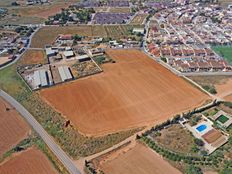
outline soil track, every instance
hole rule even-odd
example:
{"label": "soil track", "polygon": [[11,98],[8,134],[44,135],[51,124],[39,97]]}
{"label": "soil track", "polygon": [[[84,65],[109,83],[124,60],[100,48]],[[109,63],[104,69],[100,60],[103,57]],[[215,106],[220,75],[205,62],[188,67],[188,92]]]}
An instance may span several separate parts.
{"label": "soil track", "polygon": [[[30,129],[28,125],[26,123],[17,112],[16,110],[15,110],[6,102],[0,97],[0,157],[6,152],[12,148],[25,138],[26,138],[29,133]],[[11,109],[7,111],[6,108],[7,108]]]}
{"label": "soil track", "polygon": [[103,73],[79,80],[50,88],[41,91],[41,96],[56,109],[65,115],[78,129],[81,132],[88,135],[100,135],[115,132],[121,130],[153,124],[157,124],[164,121],[178,113],[185,111],[203,104],[209,97],[179,77],[178,77],[160,65],[149,58],[144,54],[137,50],[110,50],[107,52],[117,63],[103,65]]}
{"label": "soil track", "polygon": [[54,168],[51,163],[43,153],[34,147],[27,150],[14,155],[0,164],[0,169],[1,173],[6,174],[52,174],[57,174],[56,170]]}
{"label": "soil track", "polygon": [[181,174],[181,172],[176,169],[169,164],[168,162],[163,159],[156,153],[150,149],[141,144],[137,144],[135,147],[126,153],[119,156],[113,160],[112,161],[108,161],[104,164],[103,164],[101,168],[105,174],[132,174],[130,173],[137,174]]}

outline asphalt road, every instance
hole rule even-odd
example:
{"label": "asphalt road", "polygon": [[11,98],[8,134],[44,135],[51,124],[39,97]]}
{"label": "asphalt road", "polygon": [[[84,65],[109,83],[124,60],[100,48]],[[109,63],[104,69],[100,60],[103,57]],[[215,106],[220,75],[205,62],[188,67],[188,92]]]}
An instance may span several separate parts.
{"label": "asphalt road", "polygon": [[55,142],[43,128],[31,114],[19,103],[12,97],[2,90],[0,90],[0,96],[3,98],[15,108],[21,115],[31,126],[39,135],[51,150],[55,155],[62,163],[70,173],[71,174],[81,174],[81,173],[73,162],[65,153]]}

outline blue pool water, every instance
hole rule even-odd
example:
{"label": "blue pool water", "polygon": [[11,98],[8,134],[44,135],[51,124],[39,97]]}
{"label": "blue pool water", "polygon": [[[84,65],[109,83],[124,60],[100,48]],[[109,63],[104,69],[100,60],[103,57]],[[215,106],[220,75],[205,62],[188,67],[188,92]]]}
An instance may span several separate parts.
{"label": "blue pool water", "polygon": [[199,132],[205,131],[204,130],[208,127],[204,124],[201,125],[196,128]]}

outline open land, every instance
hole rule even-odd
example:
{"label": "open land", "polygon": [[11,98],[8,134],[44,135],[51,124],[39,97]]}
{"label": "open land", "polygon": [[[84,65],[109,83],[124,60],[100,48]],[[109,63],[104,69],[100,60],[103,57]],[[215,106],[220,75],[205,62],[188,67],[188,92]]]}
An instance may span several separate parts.
{"label": "open land", "polygon": [[138,27],[142,25],[136,26],[138,25],[109,25],[105,26],[99,25],[94,26],[88,25],[84,26],[80,25],[82,26],[67,26],[63,27],[53,26],[49,26],[41,28],[34,36],[32,39],[31,47],[34,48],[44,48],[45,45],[51,44],[55,41],[56,37],[60,34],[77,34],[83,36],[89,36],[104,37],[108,37],[118,39],[116,38],[127,37],[131,33],[128,31],[133,29],[133,27]]}
{"label": "open land", "polygon": [[147,147],[143,145],[138,143],[137,145],[126,153],[121,155],[114,159],[114,160],[103,163],[101,168],[105,174],[131,174],[129,173],[138,174],[165,174],[170,173],[174,174],[178,174],[182,173],[180,172],[169,164],[168,162],[163,159],[156,153]]}
{"label": "open land", "polygon": [[130,8],[120,7],[116,7],[112,8],[109,8],[109,12],[112,13],[130,13],[131,12]]}
{"label": "open land", "polygon": [[20,15],[21,17],[28,16],[34,16],[46,19],[50,16],[55,15],[55,14],[60,12],[62,8],[66,8],[71,4],[69,3],[54,3],[56,4],[46,5],[41,5],[29,6],[14,8],[9,9],[9,13]]}
{"label": "open land", "polygon": [[12,96],[26,108],[39,122],[46,130],[60,145],[67,153],[75,159],[80,157],[87,156],[97,153],[106,149],[124,140],[139,131],[139,129],[135,129],[127,131],[118,132],[114,134],[110,134],[106,136],[100,137],[94,137],[90,138],[82,135],[72,126],[65,127],[66,120],[61,115],[61,114],[55,111],[38,96],[37,93],[31,92],[29,88],[25,83],[20,77],[16,71],[16,65],[14,65],[7,67],[0,71],[0,88],[2,89]]}
{"label": "open land", "polygon": [[166,129],[164,129],[160,132],[161,134],[162,135],[158,136],[155,138],[158,143],[167,148],[171,150],[173,150],[177,152],[188,153],[190,153],[193,145],[194,144],[193,137],[190,133],[179,124],[175,125],[173,125],[170,127]]}
{"label": "open land", "polygon": [[55,169],[52,165],[51,163],[43,153],[34,147],[32,147],[24,151],[14,154],[10,157],[4,161],[0,164],[0,169],[1,173],[13,174],[18,173],[29,174],[33,173],[34,174],[47,174],[47,173],[51,174],[55,174],[57,173]]}
{"label": "open land", "polygon": [[47,59],[46,59],[44,51],[40,50],[36,50],[28,49],[23,55],[21,58],[19,63],[22,65],[40,64],[43,64],[47,63]]}
{"label": "open land", "polygon": [[0,156],[1,156],[6,152],[12,148],[25,138],[26,138],[29,133],[30,129],[28,125],[26,123],[21,117],[17,111],[13,108],[6,102],[1,98],[0,99],[0,145]]}
{"label": "open land", "polygon": [[139,14],[135,16],[130,23],[131,24],[138,25],[142,25],[144,21],[148,15],[149,14]]}
{"label": "open land", "polygon": [[226,96],[230,96],[232,93],[232,87],[231,89],[232,83],[232,77],[230,76],[191,76],[193,77],[188,77],[197,83],[202,86],[214,86],[217,92],[216,96],[226,99],[229,98]]}
{"label": "open land", "polygon": [[153,124],[157,124],[164,121],[178,113],[185,111],[203,104],[209,97],[180,78],[176,76],[166,69],[147,57],[145,54],[137,50],[108,50],[107,55],[117,62],[103,65],[103,73],[85,78],[69,83],[42,90],[40,93],[42,97],[46,101],[57,110],[64,114],[78,129],[81,132],[88,135],[100,135],[142,126]]}

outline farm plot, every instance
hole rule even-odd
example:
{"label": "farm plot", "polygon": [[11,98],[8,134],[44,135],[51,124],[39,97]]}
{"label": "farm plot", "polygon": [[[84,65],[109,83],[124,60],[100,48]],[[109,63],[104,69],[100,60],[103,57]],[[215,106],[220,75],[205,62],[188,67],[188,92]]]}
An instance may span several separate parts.
{"label": "farm plot", "polygon": [[51,163],[43,153],[34,147],[30,148],[25,151],[15,154],[8,159],[7,159],[3,162],[0,165],[0,169],[1,173],[10,174],[14,174],[18,173],[29,174],[33,173],[34,174],[57,174],[56,170],[55,169],[52,165]]}
{"label": "farm plot", "polygon": [[47,61],[45,54],[43,50],[36,50],[28,49],[23,55],[20,60],[19,63],[22,65],[40,64],[44,64],[48,62]]}
{"label": "farm plot", "polygon": [[105,35],[104,31],[100,32],[100,28],[98,25],[95,31],[94,26],[69,26],[63,27],[59,26],[47,26],[49,27],[44,27],[39,30],[34,36],[32,39],[31,47],[34,48],[44,48],[45,45],[48,45],[53,43],[58,35],[61,34],[77,34],[83,36],[95,36],[104,37]]}
{"label": "farm plot", "polygon": [[165,174],[169,173],[174,174],[180,174],[182,173],[173,167],[156,153],[147,147],[141,144],[137,144],[137,145],[126,153],[121,155],[114,159],[110,161],[106,161],[106,162],[102,164],[101,168],[104,173],[107,174],[132,174],[130,173],[137,174]]}
{"label": "farm plot", "polygon": [[137,25],[142,25],[144,21],[148,15],[149,14],[139,14],[135,16],[130,23],[130,24]]}
{"label": "farm plot", "polygon": [[105,29],[107,33],[107,36],[113,38],[117,39],[120,38],[126,37],[131,35],[131,31],[134,29],[132,28],[141,27],[141,25],[136,26],[138,25],[108,25],[104,27],[106,28]]}
{"label": "farm plot", "polygon": [[28,125],[26,123],[17,112],[14,108],[13,108],[5,101],[1,98],[0,99],[0,145],[0,156],[1,156],[6,152],[12,148],[25,138],[26,138],[29,133],[30,129]]}
{"label": "farm plot", "polygon": [[118,131],[159,123],[166,120],[176,114],[191,109],[204,103],[208,99],[207,95],[203,93],[155,62],[138,50],[108,50],[107,55],[117,62],[116,63],[108,64],[102,66],[104,72],[100,74],[81,79],[74,82],[45,89],[40,91],[41,97],[57,110],[64,114],[82,133],[89,135],[98,135],[107,134]]}
{"label": "farm plot", "polygon": [[9,9],[9,13],[14,14],[20,15],[22,17],[32,17],[30,16],[38,17],[46,19],[50,16],[51,16],[61,11],[62,8],[66,8],[72,3],[54,3],[49,5],[45,5],[27,6],[23,7],[11,8]]}
{"label": "farm plot", "polygon": [[130,13],[131,11],[131,9],[126,7],[110,7],[109,10],[110,13]]}

